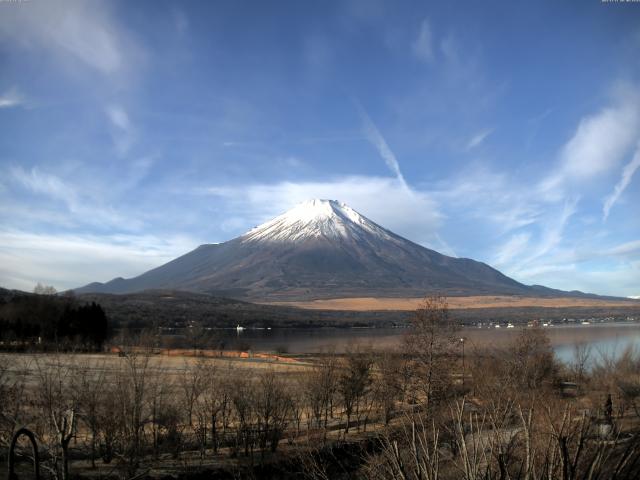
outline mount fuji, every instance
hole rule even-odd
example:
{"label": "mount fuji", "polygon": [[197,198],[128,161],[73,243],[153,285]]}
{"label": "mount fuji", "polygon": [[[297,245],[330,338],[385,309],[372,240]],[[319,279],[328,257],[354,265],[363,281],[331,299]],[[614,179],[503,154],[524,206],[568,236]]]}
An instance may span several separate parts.
{"label": "mount fuji", "polygon": [[220,244],[206,244],[163,265],[130,279],[117,278],[105,283],[92,283],[75,291],[79,293],[129,293],[152,289],[166,289],[199,292],[255,300],[293,300],[374,296],[399,297],[419,296],[436,292],[447,295],[548,295],[554,292],[568,294],[543,287],[523,285],[486,264],[470,259],[446,256],[405,239],[373,222],[343,203],[333,200],[310,200],[236,238]]}

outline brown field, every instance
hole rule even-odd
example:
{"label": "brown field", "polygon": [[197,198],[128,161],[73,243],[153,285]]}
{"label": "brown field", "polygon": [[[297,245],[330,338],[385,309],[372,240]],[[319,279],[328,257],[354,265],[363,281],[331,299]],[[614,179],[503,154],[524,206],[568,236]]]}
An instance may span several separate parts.
{"label": "brown field", "polygon": [[[154,370],[161,370],[178,375],[183,373],[193,367],[199,362],[204,361],[212,368],[216,368],[222,371],[243,371],[247,373],[253,373],[265,370],[271,370],[280,373],[294,373],[307,370],[311,364],[293,359],[289,361],[280,361],[265,358],[259,354],[249,358],[242,358],[238,356],[210,356],[205,354],[203,350],[199,350],[194,356],[193,350],[184,349],[181,354],[152,354],[149,358],[149,369]],[[78,368],[83,367],[115,372],[123,364],[123,359],[116,354],[110,353],[77,354],[31,353],[0,353],[0,364],[13,365],[13,370],[26,372],[30,375],[34,375],[38,369],[44,366],[57,367],[61,366]]]}
{"label": "brown field", "polygon": [[[640,301],[628,299],[613,300],[582,298],[541,298],[517,296],[470,296],[466,297],[448,297],[449,309],[495,308],[540,307],[562,308],[567,307],[626,307],[640,306]],[[343,298],[288,302],[274,302],[270,304],[298,307],[308,309],[354,311],[408,311],[415,310],[423,299],[419,298],[384,298],[362,297],[360,298]]]}

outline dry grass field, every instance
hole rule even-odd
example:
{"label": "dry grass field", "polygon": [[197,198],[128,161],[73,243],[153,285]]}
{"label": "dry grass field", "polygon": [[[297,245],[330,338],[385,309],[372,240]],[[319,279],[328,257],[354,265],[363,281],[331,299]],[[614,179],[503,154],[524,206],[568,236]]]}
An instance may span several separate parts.
{"label": "dry grass field", "polygon": [[[507,308],[530,307],[547,307],[556,308],[579,307],[629,307],[640,306],[640,301],[628,299],[612,300],[584,298],[541,298],[517,296],[470,296],[466,297],[447,297],[449,309]],[[362,297],[360,298],[344,298],[289,302],[279,302],[271,304],[286,306],[293,306],[307,309],[353,311],[411,311],[417,309],[423,298],[384,298]]]}
{"label": "dry grass field", "polygon": [[[213,357],[200,355],[193,355],[193,350],[185,350],[183,355],[168,355],[158,354],[149,356],[149,363],[148,367],[150,371],[160,371],[175,376],[181,375],[193,368],[200,362],[205,362],[208,367],[223,372],[240,372],[244,375],[256,373],[266,370],[274,371],[280,373],[294,373],[304,371],[309,368],[309,363],[300,361],[282,362],[259,358]],[[68,368],[98,370],[109,372],[117,372],[125,360],[116,354],[108,353],[81,354],[19,353],[0,353],[0,363],[9,366],[9,372],[19,372],[24,373],[29,377],[34,377],[42,367]]]}

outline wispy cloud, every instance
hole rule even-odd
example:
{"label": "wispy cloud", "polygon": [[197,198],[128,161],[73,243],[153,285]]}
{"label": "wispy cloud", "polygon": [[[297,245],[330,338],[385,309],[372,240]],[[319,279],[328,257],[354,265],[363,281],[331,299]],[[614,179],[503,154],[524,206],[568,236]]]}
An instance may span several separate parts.
{"label": "wispy cloud", "polygon": [[107,76],[118,76],[126,72],[132,65],[131,58],[139,54],[140,49],[130,36],[115,20],[107,4],[103,3],[90,4],[71,0],[62,0],[58,2],[26,2],[18,8],[3,9],[3,14],[0,18],[0,36],[9,37],[14,44],[30,49],[36,46],[46,50],[64,60],[78,63]]}
{"label": "wispy cloud", "polygon": [[412,45],[412,52],[418,59],[428,63],[432,62],[434,59],[434,52],[431,25],[426,17],[421,23],[417,36]]}
{"label": "wispy cloud", "polygon": [[608,256],[619,256],[626,257],[631,255],[635,255],[640,256],[640,240],[633,240],[635,241],[626,242],[608,249],[603,252],[603,255]]}
{"label": "wispy cloud", "polygon": [[633,86],[623,85],[617,87],[614,92],[612,103],[595,114],[586,116],[581,119],[574,134],[562,148],[557,169],[540,183],[540,192],[551,200],[558,200],[565,194],[568,188],[593,179],[616,168],[638,140],[640,128],[640,93]]}
{"label": "wispy cloud", "polygon": [[129,235],[102,235],[37,233],[2,229],[0,233],[0,285],[8,285],[30,291],[38,281],[53,285],[59,289],[74,288],[93,281],[107,281],[118,276],[128,277],[137,275],[151,268],[158,266],[195,247],[199,243],[190,238],[182,236],[165,236],[161,237],[150,235],[135,236]]}
{"label": "wispy cloud", "polygon": [[606,171],[617,164],[637,139],[640,116],[637,101],[633,98],[625,100],[618,105],[606,108],[594,115],[585,118],[581,120],[575,133],[563,149],[561,157],[564,172],[568,175],[579,178],[589,178]]}
{"label": "wispy cloud", "polygon": [[604,294],[625,295],[638,291],[637,282],[640,272],[640,240],[634,240],[610,246],[595,236],[588,240],[588,245],[567,242],[560,248],[552,249],[534,261],[517,263],[518,258],[526,254],[527,248],[502,267],[504,272],[526,283],[536,283],[568,290],[578,289],[587,292],[599,292]]}
{"label": "wispy cloud", "polygon": [[565,228],[570,219],[576,212],[579,198],[569,200],[565,201],[561,212],[555,214],[550,218],[545,223],[539,240],[532,250],[530,250],[527,255],[517,261],[515,265],[511,269],[512,272],[519,273],[527,269],[535,267],[534,262],[546,256],[563,242]]}
{"label": "wispy cloud", "polygon": [[[580,197],[572,197],[553,203],[540,198],[535,187],[521,182],[509,174],[492,172],[486,167],[474,167],[448,181],[442,182],[433,194],[450,223],[452,218],[461,223],[460,229],[465,232],[470,224],[476,228],[487,229],[491,238],[488,243],[490,252],[484,259],[518,280],[528,283],[534,271],[540,276],[547,268],[547,260],[557,255],[573,241],[566,231],[578,209]],[[564,259],[562,265],[569,265],[568,260]]]}
{"label": "wispy cloud", "polygon": [[591,268],[585,269],[575,264],[544,263],[520,272],[521,278],[528,283],[532,283],[550,285],[556,288],[571,290],[579,290],[585,292],[599,292],[603,294],[620,295],[628,295],[638,292],[638,285],[637,280],[640,275],[640,262],[632,262],[603,268]]}
{"label": "wispy cloud", "polygon": [[110,120],[114,125],[123,130],[130,130],[131,126],[128,115],[122,107],[118,105],[112,105],[106,108],[106,112]]}
{"label": "wispy cloud", "polygon": [[486,128],[472,136],[467,144],[466,149],[468,151],[480,145],[493,133],[494,129],[492,128]]}
{"label": "wispy cloud", "polygon": [[494,265],[500,267],[506,265],[515,259],[525,251],[529,245],[529,241],[531,238],[531,234],[527,232],[513,234],[509,240],[500,247],[495,255]]}
{"label": "wispy cloud", "polygon": [[607,219],[612,208],[630,183],[635,172],[640,166],[640,145],[639,145],[631,161],[623,168],[620,180],[618,182],[609,196],[605,199],[603,207],[603,220]]}
{"label": "wispy cloud", "polygon": [[376,149],[381,158],[383,159],[388,167],[402,185],[406,186],[406,182],[400,168],[399,163],[395,155],[390,148],[377,127],[361,105],[357,104],[362,121],[363,132],[366,138]]}
{"label": "wispy cloud", "polygon": [[458,256],[456,252],[452,246],[443,239],[438,233],[434,234],[435,244],[430,244],[429,242],[425,242],[427,247],[430,247],[435,250],[446,255],[454,257]]}
{"label": "wispy cloud", "polygon": [[88,65],[104,73],[112,73],[122,68],[122,58],[117,37],[107,24],[102,19],[98,20],[89,12],[94,9],[86,9],[82,7],[68,10],[59,27],[50,32],[54,40],[63,48]]}
{"label": "wispy cloud", "polygon": [[502,235],[529,225],[544,221],[543,210],[537,197],[530,187],[525,184],[520,184],[516,179],[501,172],[497,173],[492,171],[485,167],[478,166],[466,170],[452,178],[441,183],[433,194],[442,205],[446,205],[450,208],[463,213],[465,217],[477,219],[485,223],[490,222],[495,231]]}
{"label": "wispy cloud", "polygon": [[[11,179],[16,185],[33,194],[41,195],[51,200],[60,201],[66,207],[67,213],[65,214],[47,202],[43,202],[39,208],[40,212],[53,210],[54,214],[45,215],[48,224],[55,223],[67,226],[72,225],[91,225],[103,228],[115,228],[126,231],[137,230],[143,225],[140,219],[122,213],[107,205],[103,205],[86,194],[87,188],[80,189],[74,184],[56,175],[44,171],[37,167],[27,170],[19,166],[14,166],[9,169]],[[38,217],[37,212],[29,215]],[[19,207],[20,202],[16,201]],[[6,214],[11,214],[11,210]]]}
{"label": "wispy cloud", "polygon": [[577,245],[572,242],[567,245],[563,248],[558,249],[546,255],[527,267],[523,267],[522,271],[529,271],[537,266],[543,266],[550,269],[555,266],[563,266],[570,265],[577,268],[580,264],[596,261],[600,264],[603,262],[627,262],[640,259],[640,240],[634,240],[611,246],[605,245],[600,245],[597,241],[593,244],[585,245]]}
{"label": "wispy cloud", "polygon": [[131,147],[134,141],[134,130],[128,115],[124,108],[121,105],[113,104],[104,109],[109,120],[116,129],[112,133],[113,139],[116,149],[121,156],[127,153]]}
{"label": "wispy cloud", "polygon": [[10,89],[0,96],[0,108],[9,108],[18,106],[24,104],[25,98],[18,90],[16,87]]}
{"label": "wispy cloud", "polygon": [[299,157],[292,155],[282,157],[278,158],[277,163],[282,166],[291,169],[298,169],[304,166],[306,162]]}
{"label": "wispy cloud", "polygon": [[11,167],[10,173],[14,180],[25,188],[35,193],[46,195],[54,199],[63,201],[70,209],[74,209],[78,203],[76,193],[74,189],[60,178],[56,176],[42,171],[38,168],[34,167],[30,170],[26,170],[21,167]]}

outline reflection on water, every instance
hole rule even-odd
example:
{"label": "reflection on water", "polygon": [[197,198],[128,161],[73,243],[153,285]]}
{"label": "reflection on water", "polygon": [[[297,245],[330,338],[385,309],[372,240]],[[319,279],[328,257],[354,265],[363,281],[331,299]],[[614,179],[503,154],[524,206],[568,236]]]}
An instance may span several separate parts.
{"label": "reflection on water", "polygon": [[[239,345],[258,351],[285,351],[291,353],[313,353],[325,351],[341,352],[356,346],[379,348],[396,347],[401,345],[403,336],[408,330],[403,328],[346,328],[270,329],[246,329],[239,331],[235,329],[215,330],[216,335],[229,349]],[[548,335],[556,353],[561,360],[568,362],[572,361],[575,345],[583,343],[590,346],[592,359],[604,355],[616,355],[622,353],[628,347],[640,347],[640,323],[597,323],[588,325],[559,325],[543,328]],[[497,329],[493,328],[476,328],[471,327],[462,329],[459,333],[461,337],[465,337],[467,348],[504,345],[519,334],[523,327]]]}

